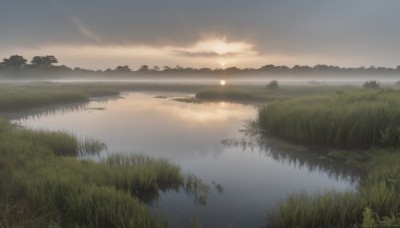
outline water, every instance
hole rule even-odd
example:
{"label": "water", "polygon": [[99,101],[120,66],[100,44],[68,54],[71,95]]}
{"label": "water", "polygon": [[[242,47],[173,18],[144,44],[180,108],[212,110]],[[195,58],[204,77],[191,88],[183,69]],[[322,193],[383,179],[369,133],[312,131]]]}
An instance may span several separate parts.
{"label": "water", "polygon": [[[56,107],[49,110],[38,110],[12,117],[13,121],[33,129],[64,130],[83,137],[90,136],[101,140],[108,145],[107,153],[138,153],[167,158],[180,166],[185,173],[193,173],[211,186],[207,204],[203,206],[195,203],[193,197],[178,192],[164,192],[152,208],[157,208],[171,219],[171,223],[186,227],[195,218],[199,218],[204,227],[257,227],[265,224],[267,210],[289,193],[301,191],[312,193],[328,189],[351,190],[355,188],[350,180],[353,174],[331,162],[309,153],[304,154],[271,147],[267,144],[258,145],[241,141],[245,135],[238,130],[243,129],[244,121],[256,118],[257,106],[220,102],[212,102],[204,104],[190,104],[173,101],[172,97],[187,96],[186,94],[150,93],[125,93],[122,98],[103,101],[92,101],[87,104],[65,106],[61,109]],[[169,95],[164,99],[154,97],[158,95]],[[223,188],[216,188],[217,184]]]}

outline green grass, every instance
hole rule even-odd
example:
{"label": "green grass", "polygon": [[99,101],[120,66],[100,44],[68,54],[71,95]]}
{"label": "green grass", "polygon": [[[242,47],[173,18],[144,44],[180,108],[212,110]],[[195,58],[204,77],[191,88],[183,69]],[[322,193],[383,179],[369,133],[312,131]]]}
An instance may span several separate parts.
{"label": "green grass", "polygon": [[283,100],[294,96],[298,96],[322,94],[331,94],[338,90],[345,91],[355,87],[345,86],[282,86],[278,89],[266,89],[264,85],[228,85],[223,87],[203,84],[191,84],[131,83],[106,82],[66,83],[37,82],[35,83],[0,83],[0,112],[18,111],[51,105],[83,102],[87,102],[91,97],[108,96],[117,96],[124,91],[150,91],[179,92],[196,93],[196,98],[207,100],[229,100],[259,102],[263,102],[277,100]]}
{"label": "green grass", "polygon": [[394,224],[400,225],[400,165],[400,151],[375,151],[381,155],[376,158],[375,164],[368,174],[366,178],[361,181],[358,191],[352,192],[341,192],[331,191],[317,194],[312,196],[304,193],[294,193],[284,200],[279,202],[275,208],[268,212],[268,226],[275,227],[356,227],[373,224],[379,226]]}
{"label": "green grass", "polygon": [[271,103],[259,109],[258,123],[267,134],[272,135],[309,145],[321,145],[330,147],[361,148],[374,148],[367,150],[330,150],[327,155],[343,159],[345,165],[356,166],[366,170],[367,174],[360,179],[360,183],[355,191],[349,192],[328,191],[312,195],[301,193],[294,193],[278,203],[268,214],[268,225],[272,227],[348,227],[400,225],[400,152],[398,148],[400,141],[400,92],[393,90],[358,90],[337,93],[332,95],[314,96],[295,98],[288,100]]}
{"label": "green grass", "polygon": [[378,91],[364,90],[347,92],[326,96],[315,96],[291,99],[287,101],[270,103],[259,110],[258,119],[260,126],[267,132],[297,142],[311,144],[338,146],[350,148],[367,148],[371,146],[400,146],[400,92],[393,90],[382,90]]}
{"label": "green grass", "polygon": [[173,84],[141,83],[118,83],[114,82],[104,83],[98,83],[94,82],[88,83],[56,83],[41,82],[37,83],[0,83],[0,112],[18,111],[41,107],[50,105],[63,104],[82,102],[87,102],[91,97],[110,96],[118,96],[123,91],[161,91],[188,92],[192,93],[206,87],[205,85]]}
{"label": "green grass", "polygon": [[46,227],[52,224],[64,227],[164,227],[168,226],[166,218],[152,213],[147,206],[148,202],[157,198],[160,191],[165,191],[183,189],[196,198],[205,201],[209,189],[198,179],[189,175],[182,174],[180,168],[163,159],[155,159],[140,155],[114,155],[96,162],[88,160],[82,160],[75,157],[82,151],[91,152],[104,149],[104,144],[96,140],[90,139],[79,140],[75,136],[60,132],[53,133],[44,131],[34,131],[15,126],[4,120],[0,119],[0,227]]}
{"label": "green grass", "polygon": [[356,88],[349,86],[282,86],[276,89],[268,89],[263,85],[229,85],[225,86],[215,86],[201,90],[196,93],[196,98],[200,99],[209,100],[226,100],[254,102],[268,102],[278,100],[285,100],[292,97],[311,95],[318,95],[331,94],[337,91],[345,91]]}

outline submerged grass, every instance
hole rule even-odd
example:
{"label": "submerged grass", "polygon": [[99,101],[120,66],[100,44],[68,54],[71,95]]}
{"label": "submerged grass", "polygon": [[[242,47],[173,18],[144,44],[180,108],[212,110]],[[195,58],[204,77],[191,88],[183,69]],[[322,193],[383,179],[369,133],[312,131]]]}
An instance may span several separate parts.
{"label": "submerged grass", "polygon": [[390,90],[370,91],[372,90],[364,90],[341,93],[328,96],[316,96],[293,99],[286,101],[270,103],[259,110],[258,119],[260,126],[269,133],[302,143],[343,146],[350,148],[367,148],[371,146],[400,146],[400,91]]}
{"label": "submerged grass", "polygon": [[182,174],[180,168],[163,159],[155,159],[140,155],[114,155],[103,159],[99,162],[78,159],[74,156],[79,155],[79,151],[94,151],[105,148],[103,143],[93,139],[78,140],[75,136],[60,132],[54,133],[43,131],[33,131],[14,126],[4,120],[0,119],[0,227],[46,227],[52,224],[64,227],[164,227],[168,226],[166,218],[152,214],[146,204],[152,198],[157,197],[159,191],[175,190],[179,188],[186,189],[197,197],[198,191],[206,195],[206,189],[201,189],[202,181],[197,181],[197,189],[193,188],[193,179]]}

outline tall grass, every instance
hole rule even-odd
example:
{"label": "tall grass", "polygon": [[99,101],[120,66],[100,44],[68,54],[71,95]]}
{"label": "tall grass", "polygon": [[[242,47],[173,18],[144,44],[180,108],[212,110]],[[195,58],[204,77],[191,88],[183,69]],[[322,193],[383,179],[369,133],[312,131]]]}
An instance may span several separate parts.
{"label": "tall grass", "polygon": [[[74,136],[60,132],[54,133],[17,128],[0,118],[0,225],[6,227],[47,227],[50,223],[65,227],[168,227],[166,218],[157,216],[150,212],[147,203],[162,191],[176,190],[180,188],[187,189],[197,197],[196,189],[186,187],[193,186],[193,181],[181,172],[180,168],[163,159],[155,159],[140,155],[114,155],[97,162],[86,160],[80,160],[75,157],[83,147],[87,151],[102,149],[102,144],[95,140],[79,140]],[[198,187],[199,192],[206,194],[203,188]],[[197,186],[203,186],[200,180]]]}
{"label": "tall grass", "polygon": [[269,133],[281,136],[288,139],[303,143],[330,145],[359,148],[366,148],[372,146],[396,146],[400,145],[400,92],[392,90],[381,90],[377,92],[371,91],[362,91],[348,92],[327,96],[317,96],[293,99],[286,101],[272,103],[260,109],[258,115],[258,120],[261,127]]}
{"label": "tall grass", "polygon": [[83,93],[73,92],[50,92],[38,91],[34,92],[30,91],[0,91],[0,111],[10,111],[19,110],[38,107],[42,106],[62,103],[85,102],[89,100],[89,96]]}
{"label": "tall grass", "polygon": [[53,132],[42,130],[35,130],[19,129],[14,131],[22,140],[31,141],[40,144],[45,145],[51,149],[55,155],[62,156],[74,156],[72,157],[98,154],[98,153],[107,148],[105,144],[100,141],[96,139],[89,138],[79,139],[75,136],[61,131]]}
{"label": "tall grass", "polygon": [[104,83],[98,83],[94,82],[86,83],[59,83],[37,82],[35,83],[0,83],[0,112],[15,111],[23,110],[40,107],[48,105],[63,104],[88,101],[90,97],[107,96],[115,96],[119,95],[121,91],[160,91],[189,92],[193,93],[208,86],[202,85],[176,84],[140,83],[118,83],[114,82]]}
{"label": "tall grass", "polygon": [[392,224],[400,225],[400,193],[399,188],[400,172],[400,150],[393,153],[385,151],[380,151],[381,155],[365,179],[361,182],[357,192],[338,192],[332,191],[318,194],[311,196],[304,193],[296,193],[289,196],[284,200],[278,203],[276,207],[269,212],[268,219],[268,225],[272,227],[350,227],[367,225],[372,223],[376,226]]}
{"label": "tall grass", "polygon": [[86,85],[84,84],[52,83],[23,83],[19,84],[0,84],[0,112],[15,111],[23,110],[57,104],[64,104],[82,102],[88,102],[90,97],[107,96],[117,96],[120,92],[118,90],[104,86],[97,87],[93,84]]}

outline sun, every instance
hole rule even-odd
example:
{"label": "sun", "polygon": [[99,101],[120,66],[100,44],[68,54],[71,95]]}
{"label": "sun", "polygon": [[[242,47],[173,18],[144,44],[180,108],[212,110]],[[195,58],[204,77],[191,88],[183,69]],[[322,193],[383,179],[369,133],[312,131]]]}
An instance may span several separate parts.
{"label": "sun", "polygon": [[221,80],[220,83],[221,86],[224,86],[226,84],[225,80]]}
{"label": "sun", "polygon": [[225,67],[226,63],[225,65],[225,62],[222,62],[220,63],[221,67]]}

